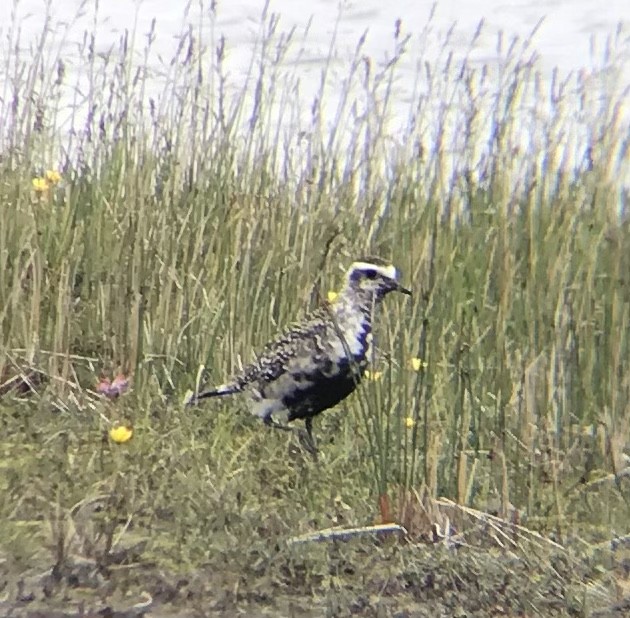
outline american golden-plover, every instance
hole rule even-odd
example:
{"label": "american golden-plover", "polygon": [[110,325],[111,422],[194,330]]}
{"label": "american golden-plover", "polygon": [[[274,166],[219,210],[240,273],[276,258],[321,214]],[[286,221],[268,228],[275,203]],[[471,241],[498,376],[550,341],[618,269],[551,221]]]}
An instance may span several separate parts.
{"label": "american golden-plover", "polygon": [[301,322],[293,324],[266,346],[256,360],[244,368],[223,385],[187,397],[186,404],[194,404],[202,399],[240,393],[248,394],[252,413],[259,417],[268,425],[291,431],[285,423],[304,418],[308,441],[307,449],[316,452],[312,431],[313,418],[323,411],[334,406],[353,392],[361,381],[371,356],[372,328],[376,306],[390,292],[397,291],[411,296],[411,291],[400,285],[398,272],[394,266],[378,258],[366,258],[354,262],[347,272],[345,286],[333,302],[325,303],[304,318]]}

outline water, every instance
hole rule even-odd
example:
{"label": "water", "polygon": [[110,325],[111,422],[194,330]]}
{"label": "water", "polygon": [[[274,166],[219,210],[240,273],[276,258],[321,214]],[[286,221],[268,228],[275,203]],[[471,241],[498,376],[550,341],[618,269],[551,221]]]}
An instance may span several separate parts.
{"label": "water", "polygon": [[[531,37],[522,55],[535,60],[541,80],[548,83],[556,76],[557,81],[583,79],[594,74],[596,87],[623,100],[624,89],[630,87],[630,34],[625,24],[630,23],[630,1],[609,0],[604,11],[599,0],[476,0],[441,0],[436,4],[414,0],[338,2],[334,0],[312,0],[307,4],[292,0],[272,0],[267,6],[261,1],[195,2],[188,4],[163,0],[146,0],[136,3],[117,1],[100,3],[74,0],[20,0],[13,5],[13,22],[21,25],[20,44],[23,50],[35,46],[49,10],[53,27],[48,37],[47,50],[63,59],[69,72],[81,73],[82,65],[72,60],[84,40],[84,32],[96,32],[96,50],[104,55],[115,49],[125,29],[135,32],[134,46],[140,62],[149,31],[156,32],[149,64],[156,69],[146,94],[157,97],[178,68],[168,66],[183,31],[191,25],[198,39],[212,51],[225,39],[225,68],[228,92],[241,91],[263,35],[274,21],[277,42],[292,30],[293,41],[280,65],[295,87],[296,114],[290,114],[276,101],[275,119],[292,125],[289,131],[306,131],[312,124],[312,109],[321,87],[322,73],[326,66],[326,104],[319,109],[323,124],[331,129],[337,121],[338,105],[359,40],[365,37],[358,57],[368,59],[372,74],[384,68],[408,36],[396,68],[388,114],[388,130],[391,137],[404,130],[417,110],[416,102],[426,86],[423,74],[425,63],[445,66],[447,52],[457,59],[467,58],[470,66],[485,66],[499,75],[512,41],[518,39],[518,49]],[[357,117],[379,98],[375,93],[368,102],[358,83],[351,86],[359,91],[353,113]],[[576,130],[573,158],[579,158],[588,146],[587,131]],[[438,95],[430,102],[428,114],[437,114],[443,102]],[[4,53],[9,29],[7,22],[1,27]],[[630,115],[627,104],[621,106],[620,113],[626,123]],[[527,147],[528,134],[524,133],[522,146]],[[535,113],[544,115],[548,110],[540,108]]]}
{"label": "water", "polygon": [[[435,39],[440,40],[451,28],[455,50],[459,46],[461,53],[466,53],[473,34],[483,19],[484,30],[476,43],[473,56],[480,62],[492,61],[496,56],[496,34],[503,31],[506,39],[514,37],[526,38],[540,22],[533,42],[543,69],[548,75],[556,66],[564,73],[592,68],[600,63],[607,38],[612,37],[619,24],[630,24],[630,3],[626,0],[608,0],[604,9],[598,0],[441,0],[435,4],[422,0],[359,1],[311,0],[305,10],[304,4],[293,0],[271,0],[266,11],[280,15],[280,29],[287,30],[295,27],[299,38],[303,37],[308,63],[316,65],[327,58],[332,34],[338,21],[339,55],[350,54],[362,33],[367,32],[366,52],[377,60],[391,53],[395,21],[400,20],[404,32],[415,38],[423,33],[431,16]],[[72,24],[63,44],[69,49],[82,38],[83,30],[98,25],[99,45],[104,50],[116,41],[121,32],[136,25],[139,32],[147,33],[154,18],[157,24],[157,49],[165,58],[171,55],[176,38],[187,23],[197,23],[200,13],[208,14],[211,9],[209,2],[184,4],[167,0],[142,0],[138,2],[95,2],[75,0],[54,0],[50,13],[58,25]],[[233,0],[226,2],[218,0],[216,4],[216,35],[224,35],[232,51],[231,64],[236,76],[247,68],[241,60],[247,57],[247,50],[260,35],[260,21],[265,4],[259,0]],[[24,43],[28,44],[41,32],[47,5],[46,0],[19,0],[14,8],[24,30]],[[624,70],[628,82],[630,68],[626,62]],[[627,55],[618,59],[620,65],[629,60]]]}
{"label": "water", "polygon": [[[310,58],[326,58],[335,22],[339,19],[340,49],[352,50],[363,32],[368,31],[367,52],[377,57],[390,53],[395,20],[400,19],[405,32],[418,36],[425,28],[430,15],[434,11],[433,24],[438,36],[454,26],[454,40],[466,49],[481,19],[485,22],[484,34],[477,43],[475,55],[480,61],[496,57],[496,33],[502,31],[506,37],[527,37],[538,23],[543,20],[535,38],[535,48],[540,54],[542,66],[548,71],[555,67],[567,72],[593,67],[592,40],[600,50],[620,23],[630,23],[630,3],[626,0],[608,0],[604,9],[598,0],[476,0],[441,0],[434,6],[432,2],[413,0],[391,0],[387,3],[374,0],[338,2],[334,0],[311,0],[305,10],[304,4],[293,0],[272,0],[267,10],[281,16],[281,28],[287,30],[295,26],[301,35],[308,27],[308,35],[305,40]],[[80,40],[83,29],[92,27],[96,12],[102,47],[113,42],[123,30],[132,26],[136,19],[139,32],[147,32],[153,19],[157,19],[158,45],[163,56],[169,56],[174,37],[178,35],[186,22],[195,22],[198,13],[210,11],[208,2],[202,7],[193,2],[187,11],[183,3],[166,0],[143,0],[137,3],[125,2],[82,2],[78,0],[55,0],[51,12],[54,21],[60,24],[73,24],[66,42]],[[216,26],[233,48],[249,45],[258,36],[260,19],[265,3],[254,0],[221,2],[216,3]],[[47,4],[44,0],[18,0],[16,10],[18,18],[22,20],[27,42],[41,31]],[[81,11],[85,16],[76,19]]]}

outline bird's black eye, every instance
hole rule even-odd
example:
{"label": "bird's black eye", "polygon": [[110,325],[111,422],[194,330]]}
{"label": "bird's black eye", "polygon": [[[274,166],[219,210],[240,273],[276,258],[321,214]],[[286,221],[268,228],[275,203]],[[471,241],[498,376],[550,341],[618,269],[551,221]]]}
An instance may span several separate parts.
{"label": "bird's black eye", "polygon": [[373,280],[376,278],[377,274],[376,270],[372,269],[369,269],[365,271],[365,275],[367,279]]}

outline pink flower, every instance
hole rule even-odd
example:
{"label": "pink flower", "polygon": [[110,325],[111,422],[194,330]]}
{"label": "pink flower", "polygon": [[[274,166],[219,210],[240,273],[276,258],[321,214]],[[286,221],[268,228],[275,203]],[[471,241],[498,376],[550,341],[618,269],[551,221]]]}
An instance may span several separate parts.
{"label": "pink flower", "polygon": [[118,374],[112,382],[106,378],[101,379],[96,388],[96,391],[110,399],[115,399],[119,396],[127,391],[129,387],[129,379],[122,374]]}

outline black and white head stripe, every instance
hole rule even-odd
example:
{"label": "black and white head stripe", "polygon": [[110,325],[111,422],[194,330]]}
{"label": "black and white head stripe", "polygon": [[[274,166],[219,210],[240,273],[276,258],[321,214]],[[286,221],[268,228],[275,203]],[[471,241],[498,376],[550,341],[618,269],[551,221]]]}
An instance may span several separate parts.
{"label": "black and white head stripe", "polygon": [[365,279],[382,279],[394,281],[398,281],[399,274],[396,268],[392,265],[381,260],[367,261],[360,260],[353,263],[350,268],[348,274],[351,282],[356,282]]}
{"label": "black and white head stripe", "polygon": [[366,258],[354,262],[351,266],[347,275],[349,289],[360,290],[369,293],[375,293],[379,299],[388,293],[395,290],[411,296],[411,291],[400,285],[399,280],[399,272],[392,264],[379,258]]}

